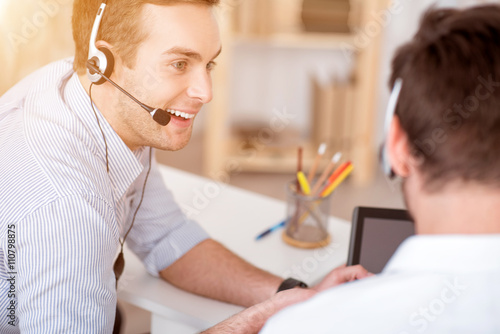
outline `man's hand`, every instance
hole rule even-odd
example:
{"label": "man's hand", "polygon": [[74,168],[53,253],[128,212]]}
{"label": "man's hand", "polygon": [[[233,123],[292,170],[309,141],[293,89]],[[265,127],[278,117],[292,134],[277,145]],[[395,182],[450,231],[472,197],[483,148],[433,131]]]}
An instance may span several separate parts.
{"label": "man's hand", "polygon": [[276,312],[286,307],[294,304],[300,302],[304,301],[308,299],[317,293],[317,290],[313,289],[297,288],[282,291],[277,293],[271,298],[268,300],[273,303],[275,312]]}
{"label": "man's hand", "polygon": [[274,295],[269,299],[265,301],[248,308],[226,320],[203,332],[202,334],[253,334],[258,333],[263,326],[267,319],[285,307],[304,301],[308,299],[317,293],[314,289],[293,288],[288,290],[282,291]]}
{"label": "man's hand", "polygon": [[342,265],[332,270],[320,283],[313,287],[313,289],[319,292],[323,291],[341,284],[368,277],[373,276],[373,274],[369,272],[360,265],[350,266]]}
{"label": "man's hand", "polygon": [[255,305],[243,311],[207,330],[202,334],[209,334],[213,333],[222,334],[250,334],[257,333],[263,326],[267,319],[285,307],[307,300],[319,292],[344,283],[374,275],[359,265],[348,267],[343,265],[331,271],[317,286],[311,289],[295,288],[279,292],[274,295],[269,299],[261,303]]}

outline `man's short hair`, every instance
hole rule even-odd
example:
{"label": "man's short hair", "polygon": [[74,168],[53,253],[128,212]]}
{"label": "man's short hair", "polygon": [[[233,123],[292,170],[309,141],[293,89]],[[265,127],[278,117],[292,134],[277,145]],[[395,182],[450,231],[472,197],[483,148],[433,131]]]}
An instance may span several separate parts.
{"label": "man's short hair", "polygon": [[[102,19],[98,35],[96,40],[103,40],[113,45],[113,51],[121,57],[127,67],[133,68],[138,47],[143,40],[147,37],[146,33],[142,28],[140,20],[140,14],[144,4],[165,5],[186,4],[198,4],[212,6],[218,5],[221,0],[107,0],[107,7]],[[86,69],[85,63],[88,57],[89,42],[92,28],[98,9],[102,2],[101,0],[75,0],[73,6],[72,27],[75,44],[75,56],[74,69],[79,74],[83,74]]]}
{"label": "man's short hair", "polygon": [[433,191],[438,189],[449,181],[469,181],[496,186],[500,184],[500,5],[486,5],[461,10],[455,9],[430,9],[423,16],[419,30],[411,41],[399,48],[393,60],[390,87],[394,85],[396,78],[402,78],[403,84],[396,111],[403,129],[408,136],[413,155],[419,163],[418,167],[425,179],[427,191]]}

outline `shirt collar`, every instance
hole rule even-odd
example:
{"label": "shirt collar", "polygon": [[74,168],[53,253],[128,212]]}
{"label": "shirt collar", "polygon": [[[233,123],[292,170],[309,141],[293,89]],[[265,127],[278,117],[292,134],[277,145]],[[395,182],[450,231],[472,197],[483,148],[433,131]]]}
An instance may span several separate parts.
{"label": "shirt collar", "polygon": [[[119,200],[144,168],[144,163],[148,157],[143,147],[133,152],[127,146],[114,130],[94,104],[94,109],[105,137],[107,144],[109,167],[109,176],[115,198],[115,202]],[[106,152],[104,139],[91,106],[90,98],[80,82],[77,74],[73,73],[65,85],[61,85],[61,93],[66,103],[79,119],[90,135],[96,148],[97,152],[99,152],[98,157],[106,169]]]}
{"label": "shirt collar", "polygon": [[414,272],[453,273],[466,273],[482,271],[500,271],[500,262],[497,255],[500,254],[500,234],[484,234],[480,235],[460,234],[454,234],[452,235],[419,235],[410,237],[403,242],[397,250],[384,269],[382,273]]}

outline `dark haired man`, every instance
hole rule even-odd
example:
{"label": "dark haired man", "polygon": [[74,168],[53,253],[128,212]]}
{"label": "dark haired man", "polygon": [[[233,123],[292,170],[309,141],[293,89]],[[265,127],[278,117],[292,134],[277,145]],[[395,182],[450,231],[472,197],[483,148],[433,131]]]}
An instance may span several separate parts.
{"label": "dark haired man", "polygon": [[[0,330],[2,334],[21,333],[111,333],[115,319],[116,283],[122,266],[116,254],[126,239],[129,246],[141,259],[150,273],[190,292],[244,306],[251,306],[264,302],[266,312],[259,312],[259,322],[248,318],[238,324],[238,330],[258,331],[270,314],[291,303],[303,300],[315,292],[311,289],[291,289],[301,283],[289,280],[282,286],[283,279],[250,265],[213,240],[194,222],[184,215],[163,183],[151,149],[179,150],[188,143],[196,114],[212,99],[211,72],[221,48],[218,29],[212,10],[219,0],[107,0],[95,45],[107,48],[114,59],[114,68],[109,77],[144,103],[167,110],[172,119],[166,126],[157,123],[150,114],[107,81],[100,85],[92,84],[86,74],[86,70],[91,30],[102,0],[74,0],[73,29],[76,48],[75,59],[63,60],[49,65],[29,76],[0,98]],[[364,269],[357,267],[334,270],[315,290],[319,290],[367,275]],[[273,297],[280,286],[290,289]]]}
{"label": "dark haired man", "polygon": [[330,289],[301,304],[289,307],[269,320],[262,333],[446,333],[500,333],[500,327],[500,147],[500,8],[497,4],[463,10],[447,9],[431,9],[423,17],[419,30],[413,39],[397,51],[392,67],[391,86],[399,97],[387,140],[390,163],[395,174],[403,179],[403,189],[407,206],[415,221],[417,233],[402,244],[381,274],[371,278]]}

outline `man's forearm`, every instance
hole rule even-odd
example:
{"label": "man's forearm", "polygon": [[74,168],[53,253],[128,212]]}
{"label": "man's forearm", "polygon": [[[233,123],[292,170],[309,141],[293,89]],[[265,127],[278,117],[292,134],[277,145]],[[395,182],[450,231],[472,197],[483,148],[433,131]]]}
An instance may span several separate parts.
{"label": "man's forearm", "polygon": [[209,239],[200,243],[173,264],[161,272],[160,276],[172,284],[187,291],[215,299],[247,307],[261,302],[273,296],[283,279],[255,267],[234,254],[216,241]]}
{"label": "man's forearm", "polygon": [[201,333],[204,334],[247,334],[258,333],[264,325],[268,318],[272,316],[276,311],[271,301],[266,301],[246,309],[211,328]]}
{"label": "man's forearm", "polygon": [[263,302],[246,309],[209,329],[201,334],[245,334],[258,333],[270,317],[279,311],[286,307],[308,299],[316,294],[316,291],[312,289],[307,289],[295,288],[278,293],[273,295],[273,297]]}

